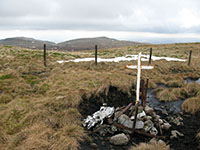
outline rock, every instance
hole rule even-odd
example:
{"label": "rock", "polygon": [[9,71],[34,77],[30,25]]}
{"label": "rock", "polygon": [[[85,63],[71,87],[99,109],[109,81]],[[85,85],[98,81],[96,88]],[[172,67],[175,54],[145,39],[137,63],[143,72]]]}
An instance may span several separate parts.
{"label": "rock", "polygon": [[168,130],[171,126],[168,122],[167,123],[163,123],[161,126],[162,129],[164,129]]}
{"label": "rock", "polygon": [[150,130],[150,134],[155,135],[155,137],[158,133],[158,130],[154,127],[153,126]]}
{"label": "rock", "polygon": [[177,138],[179,137],[177,136],[183,136],[185,135],[176,130],[172,130],[171,133],[170,139]]}
{"label": "rock", "polygon": [[144,122],[139,120],[136,121],[135,129],[143,129],[144,127]]}
{"label": "rock", "polygon": [[151,115],[154,111],[153,108],[152,108],[148,106],[146,106],[145,109],[146,114],[150,115],[151,117]]}
{"label": "rock", "polygon": [[101,136],[106,136],[106,134],[109,134],[107,133],[112,134],[113,134],[117,131],[117,127],[116,127],[112,125],[112,126],[104,124],[102,125],[97,125],[93,130],[93,132],[95,132],[99,134]]}
{"label": "rock", "polygon": [[146,116],[146,120],[152,120],[152,117],[150,116]]}
{"label": "rock", "polygon": [[109,141],[111,144],[116,145],[124,145],[128,144],[129,140],[129,138],[123,133],[119,134],[116,135],[111,137]]}
{"label": "rock", "polygon": [[143,112],[143,106],[138,106],[138,114]]}
{"label": "rock", "polygon": [[111,127],[111,131],[114,133],[118,131],[118,130],[116,126],[112,125]]}
{"label": "rock", "polygon": [[167,111],[166,110],[162,110],[162,114],[164,115],[168,115]]}
{"label": "rock", "polygon": [[154,123],[150,120],[148,120],[144,122],[144,130],[147,132],[149,132],[154,125]]}
{"label": "rock", "polygon": [[163,125],[163,120],[161,119],[159,119],[160,126],[162,123]]}
{"label": "rock", "polygon": [[[137,114],[137,119],[141,119],[140,120],[147,115],[146,114],[143,110],[142,112]],[[132,117],[131,115],[131,120],[134,120],[135,118],[135,113]]]}
{"label": "rock", "polygon": [[165,142],[164,141],[160,139],[159,141],[158,139],[158,143],[161,144],[165,144]]}
{"label": "rock", "polygon": [[156,138],[152,138],[149,142],[149,143],[153,143],[157,142]]}
{"label": "rock", "polygon": [[178,126],[183,125],[183,121],[182,123],[183,119],[183,118],[179,116],[177,117],[168,117],[169,121],[172,123],[176,124]]}
{"label": "rock", "polygon": [[93,148],[97,149],[98,147],[96,143],[90,143],[90,146]]}
{"label": "rock", "polygon": [[122,124],[123,125],[126,127],[131,128],[133,127],[133,122],[127,115],[123,114],[118,118],[118,123]]}
{"label": "rock", "polygon": [[137,118],[141,118],[146,116],[146,114],[143,110],[142,112],[137,114]]}

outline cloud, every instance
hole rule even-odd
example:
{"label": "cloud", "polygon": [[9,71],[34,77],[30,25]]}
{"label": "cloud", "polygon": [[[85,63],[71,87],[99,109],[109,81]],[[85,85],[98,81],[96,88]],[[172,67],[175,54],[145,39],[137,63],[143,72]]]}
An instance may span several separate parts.
{"label": "cloud", "polygon": [[16,0],[1,0],[0,5],[0,30],[35,30],[47,30],[52,32],[57,31],[70,30],[75,32],[80,30],[83,31],[92,31],[94,32],[99,31],[99,33],[106,31],[107,32],[125,32],[156,33],[160,34],[189,33],[200,34],[200,9],[198,8],[200,5],[200,0],[181,0],[177,1],[171,0],[164,1],[156,0],[95,0]]}

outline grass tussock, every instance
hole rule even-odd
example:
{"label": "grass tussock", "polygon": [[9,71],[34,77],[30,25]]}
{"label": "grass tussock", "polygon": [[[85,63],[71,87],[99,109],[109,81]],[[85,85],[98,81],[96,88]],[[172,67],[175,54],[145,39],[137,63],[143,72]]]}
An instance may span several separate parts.
{"label": "grass tussock", "polygon": [[184,103],[182,105],[182,110],[189,113],[194,114],[199,111],[200,111],[200,97],[192,97],[194,98],[190,98],[184,101]]}
{"label": "grass tussock", "polygon": [[156,142],[142,143],[141,143],[138,145],[130,148],[129,150],[170,150],[170,147],[163,142],[159,143],[161,142],[154,141]]}

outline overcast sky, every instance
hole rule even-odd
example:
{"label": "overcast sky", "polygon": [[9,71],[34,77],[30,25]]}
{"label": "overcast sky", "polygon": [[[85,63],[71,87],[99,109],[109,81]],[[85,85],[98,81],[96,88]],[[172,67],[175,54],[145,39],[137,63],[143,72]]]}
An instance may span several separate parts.
{"label": "overcast sky", "polygon": [[200,42],[200,0],[0,0],[0,38],[23,36],[52,41],[57,42],[65,41],[70,39],[86,37],[108,36],[109,37],[124,40],[129,40],[141,42],[159,43],[182,42]]}

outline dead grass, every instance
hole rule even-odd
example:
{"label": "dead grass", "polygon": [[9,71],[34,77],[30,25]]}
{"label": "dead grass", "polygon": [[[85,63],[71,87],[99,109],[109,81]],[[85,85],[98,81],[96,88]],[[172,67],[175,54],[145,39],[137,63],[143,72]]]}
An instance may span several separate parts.
{"label": "dead grass", "polygon": [[[79,141],[83,140],[87,136],[81,126],[81,116],[78,109],[78,105],[82,100],[83,95],[89,98],[92,94],[97,96],[101,93],[107,94],[110,86],[117,87],[118,90],[130,94],[135,92],[136,78],[137,74],[136,70],[125,70],[124,66],[128,64],[136,64],[136,61],[115,63],[100,63],[96,66],[91,62],[73,63],[73,62],[61,64],[56,63],[57,60],[66,60],[87,57],[94,57],[94,51],[74,52],[48,52],[47,63],[47,67],[43,67],[42,55],[42,51],[30,50],[14,47],[8,47],[0,46],[0,136],[0,145],[1,149],[49,149],[56,150],[73,149],[78,149],[79,145]],[[130,54],[137,54],[138,52],[149,53],[149,48],[153,47],[153,55],[162,56],[176,56],[180,58],[187,58],[189,52],[188,49],[193,51],[194,56],[192,60],[192,66],[188,67],[186,63],[178,62],[157,61],[152,63],[155,69],[142,71],[142,76],[145,80],[149,77],[150,81],[149,87],[156,88],[159,83],[170,86],[170,90],[162,89],[158,92],[162,100],[175,100],[181,97],[196,96],[200,93],[197,85],[182,85],[183,78],[200,76],[199,57],[200,55],[198,50],[200,46],[199,44],[170,44],[168,45],[141,45],[133,47],[118,48],[101,50],[98,52],[102,57],[107,58]],[[188,105],[188,111],[190,111],[191,106]],[[147,62],[142,62],[143,65],[147,65]]]}
{"label": "dead grass", "polygon": [[184,103],[182,105],[182,110],[184,110],[184,111],[189,113],[194,114],[199,111],[200,111],[200,97],[192,97],[194,98],[190,98],[184,101]]}
{"label": "dead grass", "polygon": [[170,150],[170,147],[163,142],[162,143],[156,142],[150,142],[148,143],[141,143],[138,145],[134,147],[132,147],[128,150]]}

